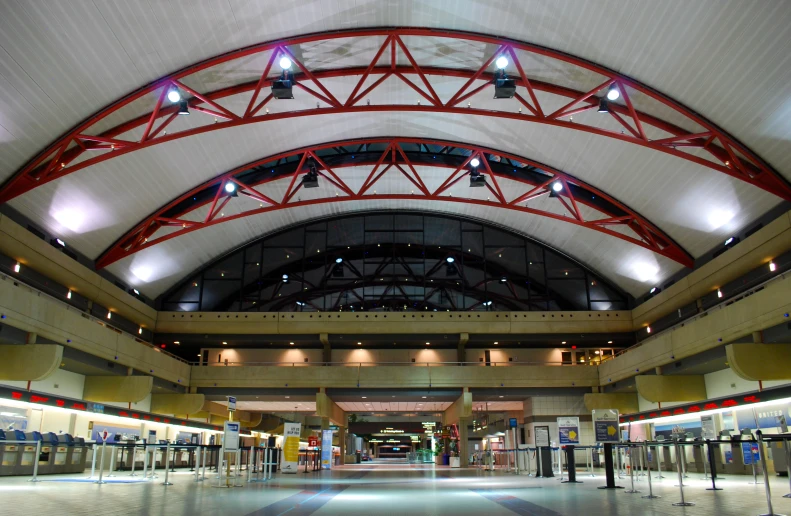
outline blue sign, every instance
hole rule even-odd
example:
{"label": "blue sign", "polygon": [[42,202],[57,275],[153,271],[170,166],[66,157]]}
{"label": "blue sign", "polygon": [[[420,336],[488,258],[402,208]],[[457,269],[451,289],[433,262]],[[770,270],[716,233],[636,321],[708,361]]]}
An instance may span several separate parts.
{"label": "blue sign", "polygon": [[509,421],[509,428],[517,428],[518,424],[518,422],[517,418],[510,418]]}
{"label": "blue sign", "polygon": [[559,442],[561,445],[578,444],[580,443],[579,417],[558,417],[557,421],[559,433]]}
{"label": "blue sign", "polygon": [[332,464],[333,454],[332,444],[333,434],[332,430],[322,430],[321,453],[321,469],[331,469]]}
{"label": "blue sign", "polygon": [[741,443],[744,460],[744,464],[747,465],[757,464],[759,462],[758,443],[754,443],[749,441]]}

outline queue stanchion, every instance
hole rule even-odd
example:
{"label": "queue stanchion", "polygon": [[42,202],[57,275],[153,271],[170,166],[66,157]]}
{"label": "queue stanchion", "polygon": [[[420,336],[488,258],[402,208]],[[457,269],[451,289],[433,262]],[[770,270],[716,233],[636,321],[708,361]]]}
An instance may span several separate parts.
{"label": "queue stanchion", "polygon": [[165,478],[162,484],[166,486],[173,485],[169,480],[170,464],[170,441],[168,441],[166,446],[165,457]]}
{"label": "queue stanchion", "polygon": [[642,498],[649,499],[659,498],[659,496],[653,494],[652,487],[652,483],[650,463],[648,460],[648,446],[645,440],[641,449],[643,457],[647,466],[647,479],[649,490],[649,494],[642,497]]}
{"label": "queue stanchion", "polygon": [[657,479],[662,479],[666,478],[662,475],[662,457],[664,452],[664,448],[660,445],[657,444],[655,447],[655,451],[657,455],[658,470]]}
{"label": "queue stanchion", "polygon": [[152,446],[151,461],[151,472],[150,477],[153,481],[154,478],[158,478],[155,471],[156,471],[157,454],[157,450],[156,446]]}
{"label": "queue stanchion", "polygon": [[[175,448],[171,451],[173,451],[172,460],[170,463],[170,470],[171,472],[175,472],[176,454],[176,450]],[[170,448],[169,445],[168,448]]]}
{"label": "queue stanchion", "polygon": [[789,446],[788,438],[784,438],[784,446],[786,454],[787,471],[787,475],[789,479],[789,486],[790,490],[789,494],[782,495],[785,498],[791,498],[791,446]]}
{"label": "queue stanchion", "polygon": [[136,444],[132,444],[131,454],[132,458],[131,459],[131,472],[129,476],[133,477],[138,476],[135,472],[136,454]]}
{"label": "queue stanchion", "polygon": [[195,480],[196,482],[200,481],[200,470],[201,464],[200,445],[196,445],[194,456],[194,460],[195,464],[194,463]]}
{"label": "queue stanchion", "polygon": [[33,477],[27,481],[30,482],[41,482],[37,477],[38,469],[40,460],[41,446],[41,440],[37,440],[36,445],[35,458],[33,470]]}
{"label": "queue stanchion", "polygon": [[631,486],[629,490],[623,491],[626,493],[632,494],[640,492],[635,489],[634,480],[634,470],[635,468],[633,450],[632,445],[633,444],[629,443],[626,448],[629,461],[629,473]]}
{"label": "queue stanchion", "polygon": [[597,489],[621,489],[623,486],[615,486],[615,478],[613,452],[613,443],[604,443],[605,474],[606,480],[606,486],[601,486]]}
{"label": "queue stanchion", "polygon": [[678,441],[676,441],[675,444],[676,457],[678,477],[679,479],[679,486],[681,498],[681,502],[674,503],[671,505],[678,506],[695,506],[694,502],[687,502],[684,497],[684,489],[682,472],[680,458],[680,446]]}
{"label": "queue stanchion", "polygon": [[102,445],[101,456],[100,461],[99,476],[98,480],[93,483],[100,484],[104,484],[107,482],[103,481],[103,474],[104,458],[106,447],[106,440],[103,440]]}
{"label": "queue stanchion", "polygon": [[[704,456],[703,462],[704,470],[704,476],[703,480],[708,480],[708,462]],[[702,448],[705,445],[701,445]]]}
{"label": "queue stanchion", "polygon": [[763,434],[761,430],[757,430],[756,433],[758,437],[758,451],[761,462],[761,466],[764,479],[765,491],[768,507],[768,513],[760,516],[785,516],[774,512],[771,497],[771,491],[769,482],[765,448],[764,447]]}
{"label": "queue stanchion", "polygon": [[583,483],[576,480],[576,468],[575,447],[572,445],[566,445],[565,449],[566,455],[566,462],[568,473],[568,481],[561,481],[561,483]]}
{"label": "queue stanchion", "polygon": [[241,469],[241,445],[234,456],[236,456],[235,463],[235,476],[234,487],[242,487],[244,484],[236,482],[244,482],[240,479],[242,478]]}
{"label": "queue stanchion", "polygon": [[143,465],[143,469],[142,476],[144,480],[147,478],[148,468],[148,457],[149,457],[147,444],[144,441],[143,448],[143,459],[144,457]]}
{"label": "queue stanchion", "polygon": [[528,477],[534,477],[532,470],[530,458],[530,450],[528,446],[526,453],[527,463]]}
{"label": "queue stanchion", "polygon": [[615,448],[616,458],[616,462],[618,478],[621,479],[622,477],[622,456],[621,449],[618,447]]}
{"label": "queue stanchion", "polygon": [[202,469],[200,481],[204,481],[206,478],[206,474],[205,476],[206,471],[207,457],[207,447],[204,445],[202,453]]}
{"label": "queue stanchion", "polygon": [[92,448],[92,456],[91,473],[89,477],[88,478],[90,479],[94,477],[95,471],[97,453],[98,447],[97,443],[94,442]]}
{"label": "queue stanchion", "polygon": [[708,438],[706,441],[707,453],[709,465],[711,471],[711,475],[712,487],[706,489],[714,491],[722,490],[722,488],[716,487],[716,472],[713,452],[711,446],[710,440]]}
{"label": "queue stanchion", "polygon": [[110,462],[109,471],[107,475],[108,478],[117,476],[114,473],[117,454],[117,448],[112,445],[110,446],[111,450],[111,457]]}
{"label": "queue stanchion", "polygon": [[754,435],[751,440],[750,451],[750,458],[752,470],[753,480],[750,484],[757,485],[762,482],[758,482],[757,477],[756,462],[753,450],[753,445],[756,443]]}

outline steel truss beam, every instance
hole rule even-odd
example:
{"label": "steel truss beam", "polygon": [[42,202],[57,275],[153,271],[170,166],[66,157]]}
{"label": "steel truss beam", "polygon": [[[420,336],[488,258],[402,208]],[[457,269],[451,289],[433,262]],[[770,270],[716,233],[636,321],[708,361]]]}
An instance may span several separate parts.
{"label": "steel truss beam", "polygon": [[[689,267],[693,264],[693,258],[668,236],[648,220],[607,194],[565,173],[529,159],[487,148],[438,140],[407,138],[371,138],[327,143],[286,152],[264,158],[220,175],[185,193],[141,222],[109,248],[97,261],[97,267],[102,268],[116,261],[157,244],[206,227],[245,217],[308,205],[376,199],[385,200],[404,199],[463,203],[512,210],[527,214],[542,216],[588,228],[645,248]],[[469,174],[469,162],[475,157],[479,158],[490,194],[487,200],[450,194],[450,188]],[[308,157],[315,161],[323,188],[313,190],[324,194],[319,198],[303,200],[294,197],[302,185],[298,178],[305,173]],[[373,188],[388,170],[398,171],[411,186],[411,194],[378,194]],[[229,181],[237,185],[237,194],[252,198],[259,202],[259,207],[224,216],[221,211],[235,197],[224,189]],[[436,167],[453,170],[439,187],[430,190],[415,165],[423,167]],[[343,180],[342,168],[372,166],[362,185],[356,191]],[[531,200],[544,195],[555,197],[566,213],[559,213],[528,206]],[[264,187],[279,180],[290,181],[286,193],[279,202],[265,193]],[[296,164],[292,173],[275,175],[255,173],[263,167],[269,168],[273,162]],[[520,186],[515,195],[505,193],[499,184],[505,178]],[[349,152],[338,147],[357,147],[365,155],[349,159]],[[436,160],[437,152],[422,152],[429,146],[440,147],[442,160]],[[580,205],[596,211],[596,217],[584,217]],[[559,181],[563,187],[560,193],[552,193],[552,184]],[[158,233],[164,228],[172,228],[176,231]],[[623,228],[623,232],[612,230],[616,226]],[[198,211],[207,206],[205,215]],[[330,168],[327,162],[337,163]]]}
{"label": "steel truss beam", "polygon": [[[497,117],[556,126],[592,133],[636,144],[685,159],[747,182],[787,200],[791,200],[791,185],[755,154],[714,124],[677,102],[630,78],[585,60],[556,51],[522,42],[479,34],[420,28],[380,28],[314,34],[251,46],[200,62],[146,86],[100,111],[55,141],[14,175],[0,190],[0,202],[5,202],[38,186],[95,164],[157,144],[206,132],[253,123],[316,115],[314,109],[274,114],[260,112],[273,97],[269,94],[259,101],[262,89],[272,84],[269,75],[276,56],[289,56],[301,72],[296,74],[297,86],[327,106],[316,109],[322,114],[379,112],[432,112]],[[295,57],[289,46],[353,37],[385,39],[368,67],[312,71]],[[420,66],[403,40],[407,37],[462,40],[492,45],[498,50],[483,59],[483,65],[476,71]],[[270,58],[259,80],[211,92],[199,92],[184,86],[184,79],[198,72],[226,62],[269,51]],[[514,80],[527,94],[527,98],[518,92],[515,98],[528,112],[484,110],[461,104],[471,96],[491,86],[492,74],[486,71],[499,54],[508,54],[517,73]],[[588,93],[531,80],[518,58],[517,50],[554,59],[603,76],[607,79]],[[614,83],[622,93],[624,104],[610,103],[610,114],[624,129],[621,133],[570,121],[573,114],[596,108],[600,94]],[[359,105],[365,97],[392,75],[417,92],[426,103],[417,105]],[[167,128],[176,116],[176,106],[163,106],[166,90],[177,85],[188,98],[189,108],[214,118],[204,126],[168,133]],[[635,109],[627,88],[652,99],[686,118],[691,125],[703,127],[702,131],[692,132]],[[92,128],[123,108],[148,95],[153,99],[149,113],[94,135]],[[445,103],[437,96],[429,78],[435,76],[450,76],[468,79],[463,86]],[[348,99],[340,101],[322,81],[330,77],[361,76]],[[561,108],[547,115],[538,101],[536,90],[571,99]],[[250,91],[250,98],[244,113],[234,113],[219,104],[220,99]],[[646,125],[661,130],[670,136],[651,140],[645,134]],[[141,137],[126,139],[122,136],[137,128],[143,128]],[[396,60],[400,49],[410,66],[398,66]],[[360,91],[367,78],[379,76],[370,86]],[[390,64],[377,65],[383,56],[389,54]],[[486,83],[473,88],[476,79],[485,79]],[[306,85],[311,82],[319,92]]]}

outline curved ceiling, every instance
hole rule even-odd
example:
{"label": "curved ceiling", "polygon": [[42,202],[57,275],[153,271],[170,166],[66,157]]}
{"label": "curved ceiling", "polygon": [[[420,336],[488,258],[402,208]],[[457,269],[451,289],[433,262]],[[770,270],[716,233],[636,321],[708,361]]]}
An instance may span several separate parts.
{"label": "curved ceiling", "polygon": [[[108,269],[154,297],[205,262],[258,236],[296,222],[330,214],[373,209],[420,209],[485,219],[533,236],[595,268],[634,296],[681,268],[679,256],[697,257],[791,196],[790,127],[782,117],[791,105],[791,75],[783,42],[791,38],[791,13],[774,2],[747,9],[743,3],[699,2],[689,5],[641,2],[620,5],[609,2],[501,3],[470,1],[462,12],[455,3],[307,2],[283,10],[278,2],[230,2],[221,5],[170,2],[168,9],[142,2],[88,4],[19,2],[0,8],[0,180],[6,180],[0,195],[12,208],[65,239],[84,254],[97,259],[140,222],[201,185],[261,158],[336,141],[396,137],[449,141],[531,159],[565,173],[627,207],[681,250],[672,259],[614,236],[557,219],[480,204],[394,197],[302,206],[228,222],[192,232],[116,261]],[[268,81],[280,68],[270,65],[281,55],[290,55],[298,67],[296,100],[268,101]],[[508,73],[517,80],[518,99],[491,99],[491,60],[502,54],[509,56]],[[177,117],[164,95],[174,83],[190,101],[191,117]],[[597,113],[598,100],[613,83],[622,94],[606,115]],[[358,29],[377,26],[442,28],[442,33],[413,29]],[[142,264],[157,271],[144,281],[134,273]]]}

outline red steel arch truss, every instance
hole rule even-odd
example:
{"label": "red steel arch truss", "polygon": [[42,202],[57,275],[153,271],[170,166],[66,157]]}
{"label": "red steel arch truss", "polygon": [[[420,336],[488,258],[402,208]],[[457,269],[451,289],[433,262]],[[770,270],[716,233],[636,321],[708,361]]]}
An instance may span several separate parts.
{"label": "red steel arch truss", "polygon": [[[316,204],[372,200],[421,200],[460,203],[511,210],[567,222],[609,235],[650,250],[687,266],[692,266],[693,258],[662,231],[640,215],[607,194],[563,172],[526,158],[481,147],[438,140],[407,138],[371,138],[328,143],[299,149],[264,158],[222,174],[184,194],[145,219],[120,239],[97,260],[97,267],[104,267],[116,261],[157,244],[200,229],[245,217]],[[462,187],[453,194],[450,188],[469,177],[473,157],[479,160],[478,170],[486,177],[486,198],[471,193],[483,189]],[[376,185],[389,170],[402,177],[411,190],[407,193],[377,192]],[[302,187],[301,176],[307,172],[308,159],[313,160],[320,178],[320,188],[311,189],[311,197],[303,200],[298,195]],[[290,162],[294,170],[287,175],[249,175],[250,171]],[[363,181],[354,186],[347,180],[346,169],[371,166]],[[536,200],[547,195],[557,201],[557,205],[535,207]],[[418,151],[433,156],[433,160],[416,161],[412,153],[417,146]],[[439,179],[429,183],[426,170],[441,169]],[[357,158],[355,153],[374,145],[377,149]],[[333,166],[327,165],[331,158],[345,157]],[[453,166],[443,159],[435,161],[439,157],[452,157]],[[562,185],[559,192],[552,190],[555,183]],[[508,162],[508,174],[499,166]],[[241,202],[247,203],[235,210],[233,204]],[[529,170],[532,174],[516,174],[521,170]],[[228,183],[233,185],[232,193],[225,188]],[[343,148],[356,148],[348,153]]]}
{"label": "red steel arch truss", "polygon": [[[255,45],[209,59],[154,82],[98,112],[57,140],[13,176],[0,190],[0,202],[5,202],[40,185],[101,162],[164,142],[234,126],[320,114],[400,111],[446,113],[496,117],[550,125],[588,132],[628,142],[682,158],[750,183],[787,200],[791,200],[791,186],[775,171],[752,152],[715,125],[677,102],[626,76],[576,57],[527,43],[479,34],[420,28],[379,28],[315,34]],[[376,38],[378,50],[368,65],[348,68],[312,70],[296,57],[300,45],[340,40],[346,38]],[[186,85],[192,75],[216,66],[265,52],[271,54],[258,80],[211,91],[199,91]],[[296,66],[297,87],[318,101],[317,108],[269,114],[267,108],[273,97],[264,90],[271,85],[273,66],[279,56],[288,56]],[[420,63],[414,57],[416,45],[408,46],[416,38],[426,38],[421,47],[459,41],[494,50],[487,55],[475,57],[481,65],[476,69],[447,68]],[[523,67],[520,53],[558,62],[605,78],[594,87],[583,91],[530,78],[532,69]],[[509,74],[516,79],[518,112],[509,101],[503,103],[504,110],[481,109],[464,103],[478,93],[492,87],[492,64],[499,55],[510,57]],[[417,94],[424,103],[373,105],[362,101],[390,77],[395,77]],[[613,85],[621,91],[621,101],[610,103],[609,115],[617,122],[618,131],[571,120],[575,114],[598,108],[600,95]],[[167,90],[177,86],[187,99],[191,110],[205,115],[205,125],[178,130],[171,124],[177,116],[177,107],[166,102]],[[446,101],[441,98],[431,80],[436,77],[453,77],[467,79]],[[326,83],[328,78],[360,76],[350,96],[343,98]],[[637,109],[638,101],[654,104],[684,122],[675,124]],[[224,98],[250,93],[246,109],[235,112],[221,104]],[[564,98],[562,107],[550,111],[537,97],[539,92]],[[119,112],[137,102],[134,112],[145,112],[108,129]]]}

